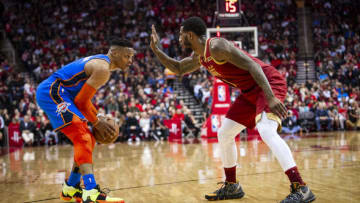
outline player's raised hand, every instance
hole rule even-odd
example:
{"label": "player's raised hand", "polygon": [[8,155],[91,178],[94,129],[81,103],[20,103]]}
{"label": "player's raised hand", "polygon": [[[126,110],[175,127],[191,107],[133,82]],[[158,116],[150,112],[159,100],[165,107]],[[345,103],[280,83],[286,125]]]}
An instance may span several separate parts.
{"label": "player's raised hand", "polygon": [[159,42],[159,38],[154,25],[152,25],[152,29],[151,40],[150,46],[152,50],[156,50],[155,49],[159,47],[157,47]]}
{"label": "player's raised hand", "polygon": [[285,106],[278,98],[274,97],[272,97],[268,102],[269,107],[272,113],[273,113],[280,117],[279,118],[283,119],[287,117],[287,110]]}

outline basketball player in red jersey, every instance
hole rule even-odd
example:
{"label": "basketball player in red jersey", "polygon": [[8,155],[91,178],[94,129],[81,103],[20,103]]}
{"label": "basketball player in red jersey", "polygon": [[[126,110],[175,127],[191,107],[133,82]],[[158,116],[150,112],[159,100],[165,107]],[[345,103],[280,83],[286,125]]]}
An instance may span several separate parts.
{"label": "basketball player in red jersey", "polygon": [[279,136],[278,131],[281,126],[281,119],[286,117],[287,111],[283,103],[287,92],[286,81],[275,68],[252,56],[234,45],[234,43],[222,38],[211,38],[206,40],[206,26],[202,19],[198,17],[191,17],[184,21],[180,29],[180,35],[179,40],[183,48],[189,48],[193,50],[193,54],[180,61],[171,58],[159,49],[158,43],[159,39],[153,25],[152,30],[151,41],[150,45],[154,53],[163,65],[178,75],[182,75],[199,69],[202,64],[211,74],[233,87],[239,88],[242,93],[231,106],[218,132],[218,138],[221,150],[221,158],[223,163],[226,179],[223,185],[219,189],[212,193],[204,195],[206,199],[211,200],[234,199],[243,197],[244,193],[240,185],[236,180],[237,153],[235,140],[235,136],[241,132],[244,128],[257,128],[263,140],[270,148],[288,177],[291,183],[291,193],[280,203],[295,203],[312,202],[316,198],[309,188],[303,181],[299,173],[289,148],[285,141]]}

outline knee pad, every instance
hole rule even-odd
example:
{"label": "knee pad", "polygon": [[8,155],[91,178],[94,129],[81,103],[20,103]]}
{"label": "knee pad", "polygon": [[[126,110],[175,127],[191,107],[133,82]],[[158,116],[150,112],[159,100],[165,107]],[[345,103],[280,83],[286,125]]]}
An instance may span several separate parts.
{"label": "knee pad", "polygon": [[238,134],[244,129],[246,128],[246,127],[236,122],[226,118],[225,117],[221,126],[218,130],[218,140],[220,144],[229,144],[227,143],[235,142],[234,137]]}
{"label": "knee pad", "polygon": [[221,144],[227,144],[227,143],[231,142],[232,139],[230,139],[234,136],[230,136],[232,135],[223,127],[222,127],[220,128],[219,129],[217,135],[218,139],[218,142]]}
{"label": "knee pad", "polygon": [[263,122],[261,121],[256,125],[257,129],[259,132],[260,133],[273,132],[277,132],[277,125],[279,125],[275,122],[277,121],[271,121],[270,119],[270,122]]}
{"label": "knee pad", "polygon": [[262,138],[266,143],[268,139],[269,139],[275,134],[277,134],[278,124],[276,121],[268,119],[266,115],[267,114],[263,114],[261,119],[257,124],[256,126],[259,133]]}

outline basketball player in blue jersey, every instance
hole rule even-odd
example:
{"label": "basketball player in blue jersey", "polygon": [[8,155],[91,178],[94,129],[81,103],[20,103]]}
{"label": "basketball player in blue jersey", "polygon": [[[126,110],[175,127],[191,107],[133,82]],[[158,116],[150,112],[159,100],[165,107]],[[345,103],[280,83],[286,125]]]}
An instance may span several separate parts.
{"label": "basketball player in blue jersey", "polygon": [[[55,131],[61,131],[72,141],[74,148],[74,164],[69,178],[65,181],[60,195],[60,199],[66,202],[76,202],[93,203],[97,202],[106,203],[122,203],[125,201],[120,198],[112,198],[102,191],[96,183],[93,172],[92,153],[96,142],[94,137],[87,126],[87,121],[92,123],[93,128],[113,134],[115,129],[106,122],[105,118],[97,116],[97,111],[91,101],[97,90],[109,80],[111,71],[118,69],[125,70],[131,65],[133,59],[134,53],[131,42],[123,39],[116,38],[111,41],[109,50],[106,55],[100,54],[86,57],[78,60],[66,65],[41,83],[37,88],[36,97],[37,103],[44,111],[47,115]],[[80,179],[82,176],[85,187],[83,190],[80,186]]]}

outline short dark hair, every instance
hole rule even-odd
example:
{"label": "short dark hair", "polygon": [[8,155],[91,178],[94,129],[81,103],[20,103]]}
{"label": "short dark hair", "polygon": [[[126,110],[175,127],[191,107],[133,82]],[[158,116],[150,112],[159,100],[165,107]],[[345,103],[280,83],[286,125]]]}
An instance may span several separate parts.
{"label": "short dark hair", "polygon": [[110,39],[110,46],[117,46],[126,47],[133,48],[133,46],[131,42],[129,40],[121,38],[114,37]]}
{"label": "short dark hair", "polygon": [[198,17],[194,16],[196,17],[191,17],[182,22],[183,30],[183,31],[187,32],[190,31],[194,32],[197,36],[202,36],[206,34],[206,31],[207,27],[204,21],[199,17]]}

